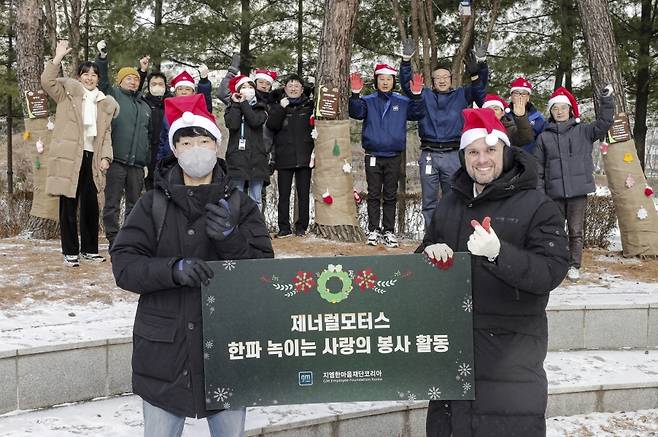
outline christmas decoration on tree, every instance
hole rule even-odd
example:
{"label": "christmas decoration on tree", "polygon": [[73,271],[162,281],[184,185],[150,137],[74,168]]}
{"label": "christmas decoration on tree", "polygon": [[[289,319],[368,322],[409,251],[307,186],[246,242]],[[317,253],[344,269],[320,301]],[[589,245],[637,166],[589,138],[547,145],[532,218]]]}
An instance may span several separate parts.
{"label": "christmas decoration on tree", "polygon": [[640,220],[644,220],[647,219],[648,215],[648,211],[643,206],[638,210],[637,215],[637,216]]}
{"label": "christmas decoration on tree", "polygon": [[350,163],[345,159],[344,161],[344,165],[342,167],[342,171],[345,173],[351,173],[352,169],[352,167]]}
{"label": "christmas decoration on tree", "polygon": [[357,205],[359,205],[361,204],[363,199],[362,199],[360,195],[355,188],[353,191],[353,196],[355,201]]}
{"label": "christmas decoration on tree", "polygon": [[322,198],[323,202],[328,205],[331,205],[333,202],[333,198],[328,189],[323,193]]}
{"label": "christmas decoration on tree", "polygon": [[633,161],[633,157],[632,153],[625,153],[624,156],[623,160],[628,163],[632,162]]}
{"label": "christmas decoration on tree", "polygon": [[48,130],[53,130],[55,126],[53,121],[51,117],[48,117],[48,121],[46,126]]}
{"label": "christmas decoration on tree", "polygon": [[605,156],[608,152],[609,144],[605,142],[602,142],[599,147],[600,147],[601,154]]}
{"label": "christmas decoration on tree", "polygon": [[25,131],[23,134],[23,139],[24,141],[28,141],[30,137],[30,135],[31,135],[29,131]]}
{"label": "christmas decoration on tree", "polygon": [[654,193],[653,189],[648,184],[645,186],[644,193],[646,197],[652,197]]}
{"label": "christmas decoration on tree", "polygon": [[341,150],[340,152],[340,147],[337,140],[335,140],[334,145],[332,151],[333,156],[337,157],[340,156]]}
{"label": "christmas decoration on tree", "polygon": [[42,154],[44,150],[44,144],[41,138],[39,138],[36,143],[36,147],[37,153]]}
{"label": "christmas decoration on tree", "polygon": [[626,179],[625,182],[626,187],[628,188],[632,188],[635,184],[635,180],[632,175],[629,174]]}
{"label": "christmas decoration on tree", "polygon": [[35,168],[36,170],[37,168],[37,170],[41,168],[41,163],[39,157],[36,157],[34,164]]}

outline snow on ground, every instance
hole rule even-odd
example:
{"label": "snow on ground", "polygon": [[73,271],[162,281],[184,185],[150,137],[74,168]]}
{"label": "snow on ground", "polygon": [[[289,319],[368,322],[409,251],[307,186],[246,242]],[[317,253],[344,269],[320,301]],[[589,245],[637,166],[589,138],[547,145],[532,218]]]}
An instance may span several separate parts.
{"label": "snow on ground", "polygon": [[[91,436],[96,437],[134,437],[142,434],[143,421],[141,411],[141,400],[136,396],[124,396],[30,412],[18,412],[0,417],[0,437],[19,437],[24,436],[57,437]],[[645,437],[658,436],[658,409],[631,412],[603,413],[550,418],[547,421],[547,437],[580,436],[613,437]],[[266,424],[288,422],[295,419],[299,420],[369,409],[391,405],[391,401],[384,403],[354,403],[268,407],[267,422],[263,417],[263,408],[250,408],[247,413],[246,430],[260,428]],[[205,420],[187,419],[183,437],[200,437],[209,436]]]}

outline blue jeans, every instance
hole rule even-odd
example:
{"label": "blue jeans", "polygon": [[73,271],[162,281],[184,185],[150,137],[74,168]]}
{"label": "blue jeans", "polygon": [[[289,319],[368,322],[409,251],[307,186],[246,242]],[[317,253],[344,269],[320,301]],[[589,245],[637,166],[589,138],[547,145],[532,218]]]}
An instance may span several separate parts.
{"label": "blue jeans", "polygon": [[240,191],[244,192],[245,186],[248,181],[249,186],[248,189],[248,196],[257,203],[259,210],[262,210],[262,189],[265,181],[259,180],[251,180],[247,181],[240,179],[234,178],[233,180],[237,183],[237,187]]}
{"label": "blue jeans", "polygon": [[[143,400],[144,430],[144,437],[177,437],[181,436],[185,421],[185,417],[177,416],[168,412]],[[206,418],[208,423],[210,433],[212,437],[243,437],[246,413],[245,407],[239,410],[223,410]]]}
{"label": "blue jeans", "polygon": [[[458,154],[458,150],[453,150],[442,152],[423,150],[419,159],[420,179],[422,195],[422,211],[425,223],[425,229],[427,231],[435,209],[438,205],[439,201],[439,186],[443,197],[451,190],[451,179],[454,174],[461,166]],[[431,172],[427,173],[427,166],[431,166]]]}

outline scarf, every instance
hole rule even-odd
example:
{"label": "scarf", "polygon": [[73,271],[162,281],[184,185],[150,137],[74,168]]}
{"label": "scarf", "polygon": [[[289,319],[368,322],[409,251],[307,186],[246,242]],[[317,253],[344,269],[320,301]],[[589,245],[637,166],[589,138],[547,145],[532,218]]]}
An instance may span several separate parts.
{"label": "scarf", "polygon": [[90,91],[83,87],[84,91],[82,102],[82,118],[85,138],[94,138],[97,134],[96,124],[97,118],[97,102],[102,93],[96,88]]}

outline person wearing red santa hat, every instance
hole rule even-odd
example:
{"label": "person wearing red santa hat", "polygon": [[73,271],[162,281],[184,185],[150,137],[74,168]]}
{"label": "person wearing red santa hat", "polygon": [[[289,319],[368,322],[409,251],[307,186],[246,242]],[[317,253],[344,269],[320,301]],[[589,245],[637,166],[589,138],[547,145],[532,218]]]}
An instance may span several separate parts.
{"label": "person wearing red santa hat", "polygon": [[229,86],[231,93],[231,102],[227,108],[225,114],[226,127],[229,131],[229,139],[225,158],[229,169],[229,173],[241,191],[248,189],[249,196],[261,207],[262,203],[262,190],[265,181],[269,179],[269,156],[264,143],[263,127],[267,119],[267,108],[265,104],[257,99],[254,82],[247,76],[238,75],[231,79]]}
{"label": "person wearing red santa hat", "polygon": [[208,284],[215,274],[206,262],[231,259],[273,258],[273,252],[265,223],[255,203],[233,186],[224,163],[217,155],[221,134],[201,95],[165,99],[165,116],[171,124],[169,135],[173,155],[159,162],[156,170],[155,189],[148,192],[138,201],[116,239],[111,251],[113,273],[118,286],[140,295],[133,331],[132,391],[143,399],[144,435],[148,437],[181,435],[186,417],[206,418],[213,436],[240,437],[244,435],[245,409],[223,410],[208,410],[205,403],[203,329],[201,313],[201,285]]}
{"label": "person wearing red santa hat", "polygon": [[562,282],[568,269],[567,241],[562,217],[556,204],[536,188],[537,181],[536,164],[533,158],[520,148],[512,147],[504,128],[491,108],[463,110],[464,124],[459,153],[461,168],[455,173],[452,189],[438,205],[418,252],[422,252],[439,268],[450,268],[454,252],[470,252],[471,280],[472,287],[475,396],[473,401],[429,401],[426,429],[428,437],[473,436],[542,437],[546,435],[545,417],[548,385],[543,365],[547,350],[548,330],[545,310],[552,290]]}
{"label": "person wearing red santa hat", "polygon": [[[365,151],[365,171],[368,190],[367,202],[368,220],[368,245],[376,246],[381,239],[386,247],[399,247],[395,232],[395,222],[398,184],[401,162],[401,154],[406,148],[407,121],[417,121],[425,117],[426,112],[422,94],[423,79],[420,74],[415,74],[411,85],[413,100],[392,91],[398,71],[386,64],[377,64],[374,71],[376,91],[362,98],[359,94],[365,85],[358,71],[350,76],[352,94],[349,100],[349,114],[352,119],[363,120],[362,135],[362,146]],[[380,226],[381,214],[383,218]]]}
{"label": "person wearing red santa hat", "polygon": [[594,166],[592,158],[593,143],[605,137],[613,121],[614,113],[614,101],[612,85],[608,85],[600,93],[599,115],[593,123],[581,123],[578,105],[573,95],[565,87],[560,87],[555,90],[548,101],[549,119],[544,131],[539,135],[534,155],[537,159],[539,171],[539,182],[538,187],[557,203],[566,221],[569,235],[570,263],[568,278],[573,281],[579,280],[583,245],[584,217],[588,194],[593,193],[596,189],[593,174]]}
{"label": "person wearing red santa hat", "polygon": [[[171,87],[175,97],[192,95],[197,94],[203,95],[206,106],[208,112],[212,113],[212,98],[211,94],[212,88],[212,84],[208,77],[208,68],[203,64],[199,66],[199,72],[200,78],[197,84],[191,74],[184,70],[173,78],[171,82]],[[159,145],[158,152],[156,156],[156,162],[171,154],[171,150],[169,142],[169,124],[166,119],[163,119],[162,127],[159,133]]]}
{"label": "person wearing red santa hat", "polygon": [[486,94],[482,108],[491,108],[506,129],[512,146],[521,147],[529,142],[534,141],[534,136],[532,128],[528,120],[525,106],[517,103],[513,103],[513,117],[509,117],[510,112],[509,104],[502,98],[495,94]]}
{"label": "person wearing red santa hat", "polygon": [[[516,106],[525,108],[525,113],[533,131],[533,138],[521,145],[524,150],[531,154],[533,153],[535,146],[535,141],[538,135],[544,130],[545,120],[541,112],[529,101],[533,91],[533,86],[525,77],[521,76],[510,83],[510,106]],[[506,117],[514,121],[517,117],[516,113],[521,111],[514,111]]]}

